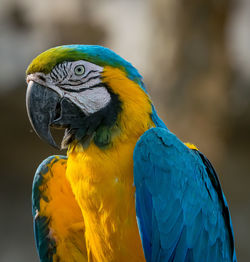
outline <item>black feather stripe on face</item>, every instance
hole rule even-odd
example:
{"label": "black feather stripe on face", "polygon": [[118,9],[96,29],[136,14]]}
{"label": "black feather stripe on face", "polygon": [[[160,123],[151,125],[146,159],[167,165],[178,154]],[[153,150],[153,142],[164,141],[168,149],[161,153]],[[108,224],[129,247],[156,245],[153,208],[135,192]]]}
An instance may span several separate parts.
{"label": "black feather stripe on face", "polygon": [[69,62],[66,62],[56,65],[50,73],[50,76],[52,80],[56,82],[65,80],[68,76],[68,73],[71,68],[71,63]]}
{"label": "black feather stripe on face", "polygon": [[100,110],[81,119],[81,121],[78,120],[76,123],[72,123],[69,128],[66,129],[64,137],[62,143],[62,147],[64,148],[68,147],[69,144],[75,140],[79,141],[85,148],[90,142],[93,138],[95,144],[100,148],[108,146],[111,142],[112,134],[112,127],[116,124],[119,114],[122,110],[122,104],[120,100],[118,95],[114,93],[110,87],[106,84],[102,84],[99,86],[105,87],[108,91],[111,97],[109,104]]}

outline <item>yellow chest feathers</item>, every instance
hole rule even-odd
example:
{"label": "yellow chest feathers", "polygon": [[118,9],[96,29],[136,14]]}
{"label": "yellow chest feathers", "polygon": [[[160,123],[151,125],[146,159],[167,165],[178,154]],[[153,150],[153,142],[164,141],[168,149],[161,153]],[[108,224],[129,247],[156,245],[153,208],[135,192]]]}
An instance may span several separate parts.
{"label": "yellow chest feathers", "polygon": [[[134,196],[135,190],[133,183],[133,166],[132,157],[134,145],[130,144],[125,144],[117,150],[115,149],[108,153],[104,153],[93,144],[88,150],[88,154],[80,153],[70,153],[68,160],[67,175],[78,203],[82,212],[85,225],[85,239],[90,261],[106,262],[115,261],[145,261],[144,259],[140,236],[137,227]],[[91,151],[95,151],[94,158]]]}
{"label": "yellow chest feathers", "polygon": [[68,152],[67,177],[70,182],[73,192],[80,207],[83,215],[85,226],[85,235],[89,261],[107,262],[116,261],[135,261],[139,262],[145,260],[136,220],[135,203],[135,189],[133,185],[133,151],[138,138],[148,129],[153,126],[150,116],[151,110],[151,105],[148,97],[140,87],[135,83],[127,78],[124,73],[118,69],[106,68],[103,74],[103,81],[106,82],[119,97],[122,103],[122,112],[119,114],[116,125],[118,129],[113,137],[111,146],[105,149],[100,149],[92,142],[88,148],[84,149],[80,146],[72,146]]}

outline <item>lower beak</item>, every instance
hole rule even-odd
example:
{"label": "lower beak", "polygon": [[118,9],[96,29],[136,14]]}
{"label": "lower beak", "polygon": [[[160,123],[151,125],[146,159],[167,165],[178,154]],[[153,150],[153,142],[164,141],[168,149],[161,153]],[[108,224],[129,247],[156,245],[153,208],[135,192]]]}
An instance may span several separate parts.
{"label": "lower beak", "polygon": [[54,91],[33,81],[29,81],[26,96],[26,103],[28,114],[29,119],[33,128],[39,137],[44,140],[48,142],[54,147],[59,149],[60,148],[56,143],[53,138],[50,131],[50,127],[52,123],[56,116],[56,110],[57,106],[60,102],[60,96]]}

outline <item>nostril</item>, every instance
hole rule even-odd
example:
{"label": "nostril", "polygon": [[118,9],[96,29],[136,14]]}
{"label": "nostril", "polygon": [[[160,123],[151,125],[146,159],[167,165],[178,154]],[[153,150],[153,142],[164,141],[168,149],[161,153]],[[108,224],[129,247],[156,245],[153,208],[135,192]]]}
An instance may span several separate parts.
{"label": "nostril", "polygon": [[38,78],[43,81],[47,81],[46,80],[44,76],[38,75]]}

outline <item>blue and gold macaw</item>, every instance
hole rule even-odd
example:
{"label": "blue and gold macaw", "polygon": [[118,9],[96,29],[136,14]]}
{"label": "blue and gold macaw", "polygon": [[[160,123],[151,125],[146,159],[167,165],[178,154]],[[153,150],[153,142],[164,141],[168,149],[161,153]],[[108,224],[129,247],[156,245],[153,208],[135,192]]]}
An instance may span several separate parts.
{"label": "blue and gold macaw", "polygon": [[42,162],[34,177],[32,201],[36,244],[41,262],[93,262],[185,262],[217,262],[236,261],[233,233],[229,210],[216,173],[208,159],[192,144],[184,144],[169,130],[158,116],[138,72],[132,65],[110,50],[101,46],[78,45],[69,45],[52,48],[41,54],[32,61],[27,70],[27,80],[28,86],[26,99],[28,114],[33,127],[39,136],[53,146],[58,147],[50,132],[50,128],[65,128],[65,133],[60,148],[67,148],[67,156],[52,156]]}

